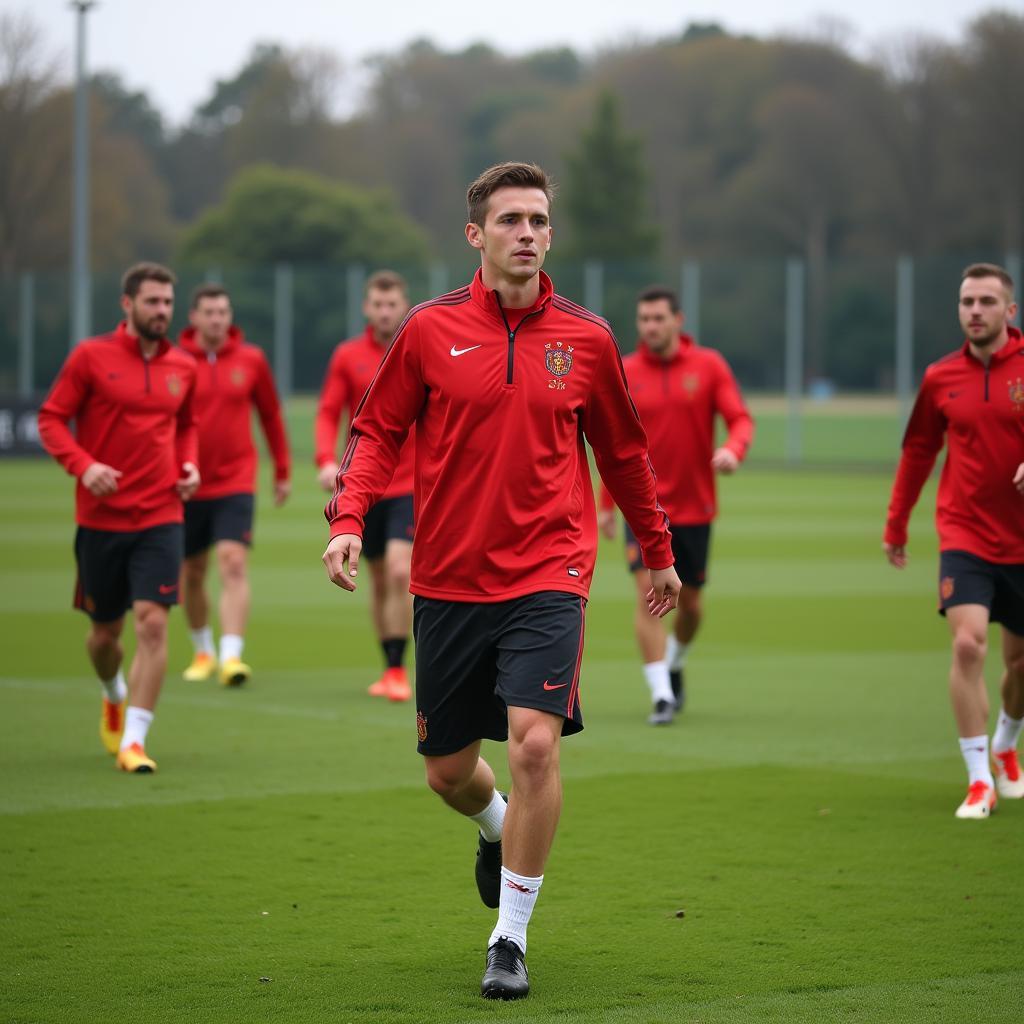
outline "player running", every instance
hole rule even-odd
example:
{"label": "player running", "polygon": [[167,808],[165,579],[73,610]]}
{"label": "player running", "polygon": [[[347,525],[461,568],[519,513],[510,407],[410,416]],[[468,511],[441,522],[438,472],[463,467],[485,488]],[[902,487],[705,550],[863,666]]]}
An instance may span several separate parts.
{"label": "player running", "polygon": [[[372,586],[370,597],[372,621],[384,656],[385,672],[367,689],[370,694],[399,702],[408,701],[413,695],[404,663],[406,649],[412,626],[412,597],[409,590],[413,534],[413,470],[414,442],[410,433],[390,483],[366,516],[363,531],[363,554],[369,563]],[[363,334],[340,343],[332,356],[322,390],[315,422],[315,456],[322,488],[333,491],[339,466],[336,451],[341,416],[350,424],[355,410],[408,311],[408,290],[405,280],[393,271],[380,270],[369,277],[365,290],[363,312],[368,322]]]}
{"label": "player running", "polygon": [[[596,559],[597,523],[585,439],[591,443],[599,469],[633,527],[651,571],[650,610],[662,615],[674,605],[678,590],[666,517],[658,506],[645,436],[629,397],[616,343],[606,322],[556,294],[541,268],[550,245],[552,184],[539,166],[515,163],[492,166],[469,187],[467,241],[480,254],[481,268],[469,285],[419,306],[405,320],[356,414],[334,494],[326,509],[332,535],[323,559],[332,582],[347,590],[355,589],[366,512],[388,485],[408,431],[416,424],[415,490],[418,534],[412,557],[418,750],[424,756],[428,785],[452,808],[478,826],[477,886],[485,906],[499,909],[480,988],[486,998],[517,999],[530,991],[525,962],[527,931],[560,814],[559,738],[582,730],[580,679],[586,601]],[[507,740],[512,789],[507,805],[495,788],[494,772],[480,756],[482,739]]]}
{"label": "player running", "polygon": [[[152,773],[157,765],[144,748],[166,670],[168,611],[177,602],[182,550],[183,505],[199,487],[196,426],[192,412],[196,373],[195,360],[172,345],[166,336],[173,310],[175,277],[168,269],[152,262],[132,266],[123,276],[121,306],[126,318],[110,333],[79,342],[68,357],[38,415],[40,437],[47,451],[77,480],[75,554],[78,573],[74,604],[92,619],[85,646],[103,689],[100,738],[120,769],[131,773]],[[137,646],[126,683],[121,667],[124,617],[129,608],[134,615]]]}
{"label": "player running", "polygon": [[202,682],[211,678],[218,669],[210,623],[210,604],[205,587],[209,550],[213,546],[221,583],[220,604],[219,680],[224,686],[240,686],[251,677],[251,667],[242,660],[245,630],[250,606],[247,551],[251,547],[258,460],[251,429],[252,409],[257,412],[274,464],[274,503],[282,506],[290,492],[290,459],[285,426],[271,370],[262,349],[246,342],[241,329],[232,323],[232,309],[227,291],[220,285],[204,284],[194,292],[189,317],[191,325],[180,334],[179,345],[196,359],[197,368],[196,402],[202,484],[186,508],[182,599],[195,657],[182,675],[186,681]]}
{"label": "player running", "polygon": [[[968,794],[955,812],[958,819],[986,819],[996,807],[997,797],[1021,799],[1024,789],[1016,748],[1024,719],[1024,341],[1011,323],[1016,313],[1012,278],[1002,267],[981,262],[964,269],[959,296],[959,318],[967,338],[962,347],[927,368],[907,429],[890,503],[882,550],[895,568],[906,566],[907,523],[944,441],[948,449],[939,484],[936,519],[940,545],[939,606],[953,636],[950,693],[969,781]],[[987,732],[989,701],[983,674],[989,622],[1001,623],[1004,670],[1001,684],[1002,706],[990,750]]]}
{"label": "player running", "polygon": [[[745,457],[753,438],[754,426],[730,367],[718,351],[699,346],[692,336],[681,332],[685,318],[675,291],[655,285],[640,294],[637,305],[638,351],[622,359],[630,391],[648,438],[660,500],[669,517],[675,566],[682,584],[673,629],[667,637],[659,621],[648,614],[645,597],[648,586],[639,547],[627,523],[624,529],[627,563],[636,583],[635,632],[653,705],[649,724],[668,725],[685,701],[685,667],[688,653],[702,620],[701,592],[705,582],[712,523],[717,513],[715,473],[733,474]],[[615,504],[607,488],[602,486],[599,522],[605,535],[614,539],[616,528]],[[715,445],[715,417],[724,419],[729,435],[722,446]]]}

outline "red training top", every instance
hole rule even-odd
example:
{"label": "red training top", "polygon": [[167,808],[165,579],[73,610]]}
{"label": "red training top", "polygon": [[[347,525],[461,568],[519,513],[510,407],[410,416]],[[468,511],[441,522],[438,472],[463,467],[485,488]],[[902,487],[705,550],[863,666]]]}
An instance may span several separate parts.
{"label": "red training top", "polygon": [[216,352],[209,352],[200,345],[195,328],[188,327],[178,336],[181,347],[195,358],[197,368],[196,405],[199,433],[201,485],[194,497],[198,500],[211,499],[238,493],[255,493],[259,460],[251,429],[251,408],[256,408],[275,468],[275,481],[287,481],[290,476],[290,459],[286,432],[279,400],[268,361],[261,348],[246,342],[240,329],[232,324],[225,340]]}
{"label": "red training top", "polygon": [[941,551],[962,550],[993,563],[1024,563],[1024,499],[1012,483],[1017,468],[1024,460],[1024,340],[1019,330],[1010,326],[1008,342],[992,356],[987,367],[972,354],[968,344],[927,367],[903,441],[902,453],[894,483],[884,537],[886,544],[906,545],[908,519],[945,440],[948,450],[938,489],[936,521]]}
{"label": "red training top", "polygon": [[[651,460],[657,475],[659,498],[673,525],[709,524],[717,514],[715,474],[711,465],[716,415],[722,416],[729,430],[726,445],[742,462],[752,442],[754,425],[725,357],[713,349],[700,347],[690,335],[682,334],[677,352],[669,361],[659,357],[640,341],[636,352],[622,359],[630,391],[648,436]],[[615,507],[611,495],[602,484],[601,508]]]}
{"label": "red training top", "polygon": [[[350,425],[356,408],[373,379],[388,348],[376,341],[371,327],[368,324],[363,334],[341,342],[333,353],[323,385],[315,420],[315,461],[318,466],[337,461],[336,448],[340,418],[343,410]],[[392,498],[413,493],[414,459],[414,431],[410,431],[391,481],[380,498]]]}
{"label": "red training top", "polygon": [[[188,461],[198,465],[197,429],[192,409],[196,372],[195,361],[162,338],[152,359],[143,359],[138,338],[128,334],[124,321],[111,333],[82,341],[71,351],[38,415],[40,437],[45,448],[72,475],[79,478],[91,464],[98,461],[122,472],[115,494],[95,498],[79,481],[76,488],[76,523],[91,528],[125,533],[183,520],[183,505],[174,487]],[[74,433],[68,427],[70,420],[77,422]]]}
{"label": "red training top", "polygon": [[528,309],[503,310],[496,292],[486,289],[479,271],[470,285],[416,307],[405,320],[357,412],[338,476],[338,488],[325,510],[332,534],[361,533],[364,514],[386,486],[409,426],[417,424],[415,488],[417,534],[413,552],[411,592],[427,597],[455,601],[496,602],[542,591],[563,591],[587,597],[596,557],[597,533],[593,492],[584,438],[592,444],[598,468],[635,531],[648,566],[665,569],[673,562],[667,518],[659,506],[645,435],[628,392],[617,345],[606,322],[553,292],[550,279],[542,272],[539,299]]}

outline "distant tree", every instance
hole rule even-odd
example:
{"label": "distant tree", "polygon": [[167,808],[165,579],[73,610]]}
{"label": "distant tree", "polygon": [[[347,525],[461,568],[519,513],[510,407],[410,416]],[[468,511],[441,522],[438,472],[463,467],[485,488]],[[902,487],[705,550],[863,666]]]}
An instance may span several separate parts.
{"label": "distant tree", "polygon": [[714,22],[690,22],[682,34],[681,40],[684,44],[711,38],[717,38],[727,36],[726,30],[718,23]]}
{"label": "distant tree", "polygon": [[624,130],[618,99],[608,90],[599,95],[591,124],[582,131],[577,149],[566,156],[567,178],[564,189],[564,202],[571,235],[569,250],[575,258],[621,261],[637,258],[650,259],[657,251],[659,240],[658,230],[650,220],[646,173],[640,139]]}
{"label": "distant tree", "polygon": [[241,172],[230,184],[224,202],[200,218],[186,233],[181,243],[181,260],[188,265],[261,265],[279,262],[384,264],[405,267],[421,267],[428,258],[428,247],[420,229],[399,211],[392,197],[385,190],[369,190],[325,179],[306,172],[260,165]]}

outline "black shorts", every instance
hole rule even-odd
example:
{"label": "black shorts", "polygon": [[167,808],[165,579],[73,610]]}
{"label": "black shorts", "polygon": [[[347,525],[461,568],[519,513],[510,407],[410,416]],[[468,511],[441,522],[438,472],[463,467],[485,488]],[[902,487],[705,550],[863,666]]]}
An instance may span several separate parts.
{"label": "black shorts", "polygon": [[1024,565],[993,563],[963,551],[943,551],[940,555],[939,583],[940,615],[953,606],[968,604],[982,605],[988,609],[991,622],[998,622],[1015,635],[1024,636]]}
{"label": "black shorts", "polygon": [[384,555],[388,541],[395,540],[413,541],[414,531],[413,496],[410,494],[377,501],[368,511],[364,520],[362,543],[362,555],[371,561],[380,558]]}
{"label": "black shorts", "polygon": [[568,593],[547,591],[497,603],[468,603],[414,597],[414,620],[418,753],[434,756],[455,753],[479,739],[506,740],[508,736],[507,706],[527,707],[562,716],[564,736],[583,730],[579,691],[585,620],[585,598]]}
{"label": "black shorts", "polygon": [[188,558],[207,550],[219,541],[234,541],[251,547],[254,512],[254,495],[250,493],[238,493],[211,499],[193,500],[185,503],[184,557]]}
{"label": "black shorts", "polygon": [[76,533],[74,547],[78,573],[73,604],[97,622],[112,622],[122,618],[136,600],[144,600],[170,606],[178,603],[179,576],[183,554],[183,532],[181,523],[173,523],[131,532],[118,532],[79,527]]}
{"label": "black shorts", "polygon": [[[711,531],[711,524],[670,526],[675,570],[683,584],[693,588],[702,588],[705,582]],[[624,523],[624,536],[627,562],[630,572],[636,572],[644,567],[640,547],[628,523]]]}

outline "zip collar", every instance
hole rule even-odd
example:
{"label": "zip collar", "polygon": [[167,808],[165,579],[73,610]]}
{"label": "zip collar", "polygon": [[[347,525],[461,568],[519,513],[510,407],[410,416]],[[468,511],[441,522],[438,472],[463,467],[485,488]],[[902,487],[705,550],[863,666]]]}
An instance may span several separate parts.
{"label": "zip collar", "polygon": [[637,351],[643,360],[651,365],[664,367],[683,363],[697,345],[695,337],[684,333],[679,334],[680,344],[673,356],[667,360],[663,359],[652,351],[642,339],[637,341]]}
{"label": "zip collar", "polygon": [[198,339],[198,333],[195,327],[190,326],[183,329],[179,335],[178,341],[181,348],[197,359],[206,358],[211,354],[220,359],[232,353],[240,347],[244,341],[244,335],[240,328],[233,324],[229,328],[224,341],[220,347],[213,352],[209,351],[201,345]]}
{"label": "zip collar", "polygon": [[972,353],[969,340],[964,341],[961,350],[963,356],[984,368],[989,369],[1009,359],[1024,350],[1024,337],[1019,329],[1009,325],[1008,330],[1008,341],[1003,347],[991,356],[987,365],[980,360]]}
{"label": "zip collar", "polygon": [[507,325],[506,315],[513,311],[518,317],[517,327],[528,316],[545,312],[554,294],[553,285],[548,275],[542,271],[539,272],[540,289],[537,299],[534,304],[527,308],[518,308],[514,310],[503,310],[497,291],[489,289],[484,285],[482,278],[482,269],[478,269],[469,286],[471,299],[478,306],[501,323],[503,327]]}
{"label": "zip collar", "polygon": [[171,342],[165,337],[160,338],[153,356],[149,360],[145,360],[142,354],[140,337],[128,334],[126,321],[121,321],[114,330],[113,335],[115,342],[127,351],[134,354],[144,361],[149,362],[163,357],[171,347]]}

